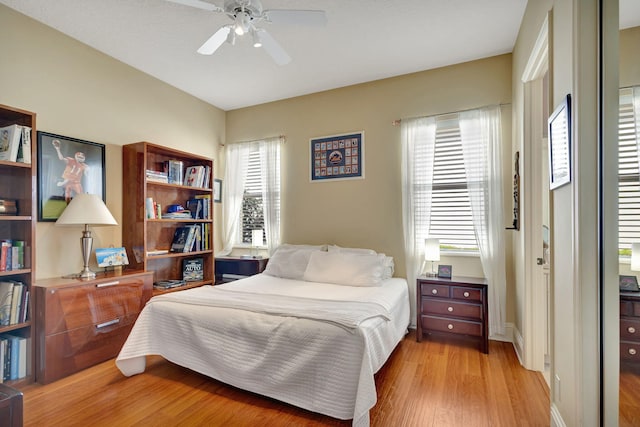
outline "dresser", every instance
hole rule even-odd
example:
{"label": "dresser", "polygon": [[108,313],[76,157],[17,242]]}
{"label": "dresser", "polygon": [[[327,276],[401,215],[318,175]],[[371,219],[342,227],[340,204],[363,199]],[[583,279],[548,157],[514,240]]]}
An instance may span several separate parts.
{"label": "dresser", "polygon": [[113,273],[98,275],[94,280],[84,280],[59,278],[40,280],[35,283],[36,325],[36,381],[45,384],[69,375],[88,367],[117,356],[129,333],[139,313],[152,295],[153,287],[153,272],[131,272],[124,274]]}
{"label": "dresser", "polygon": [[217,257],[215,260],[215,284],[219,284],[228,282],[253,275],[258,274],[263,272],[268,262],[268,258],[252,258],[230,257]]}
{"label": "dresser", "polygon": [[626,363],[636,363],[640,362],[640,293],[636,292],[620,292],[620,354],[621,362]]}
{"label": "dresser", "polygon": [[426,335],[457,337],[474,340],[478,342],[480,350],[484,353],[488,353],[488,311],[487,288],[486,280],[481,278],[463,277],[442,278],[421,276],[417,278],[417,340],[421,341]]}

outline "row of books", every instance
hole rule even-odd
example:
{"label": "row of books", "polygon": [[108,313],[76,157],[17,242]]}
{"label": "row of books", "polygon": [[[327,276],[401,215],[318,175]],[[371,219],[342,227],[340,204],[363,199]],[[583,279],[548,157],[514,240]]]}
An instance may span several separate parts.
{"label": "row of books", "polygon": [[187,200],[185,209],[181,205],[179,209],[169,212],[162,212],[162,205],[156,201],[152,197],[148,197],[145,202],[145,214],[147,219],[211,219],[212,210],[211,207],[211,194],[205,195],[197,195],[192,199]]}
{"label": "row of books", "polygon": [[24,283],[17,281],[0,281],[0,326],[6,326],[26,322],[29,314],[28,311],[30,295],[29,288]]}
{"label": "row of books", "polygon": [[174,233],[174,237],[170,247],[170,252],[174,252],[185,253],[189,252],[207,250],[210,248],[209,235],[209,223],[204,223],[200,224],[193,224],[177,227]]}
{"label": "row of books", "polygon": [[148,182],[152,182],[169,183],[168,177],[167,173],[151,170],[146,170],[146,178]]}
{"label": "row of books", "polygon": [[199,195],[195,196],[195,198],[187,200],[186,205],[187,210],[189,210],[193,219],[211,219],[211,195]]}
{"label": "row of books", "polygon": [[14,124],[9,126],[0,127],[0,160],[10,161],[14,162],[31,163],[31,127]]}
{"label": "row of books", "polygon": [[173,184],[203,188],[209,188],[211,171],[210,166],[199,165],[189,166],[185,168],[182,161],[176,160],[163,161],[163,170],[159,171],[150,169],[146,169],[146,177],[147,181]]}
{"label": "row of books", "polygon": [[209,188],[210,182],[211,168],[208,166],[197,165],[199,166],[191,166],[186,168],[184,178],[183,185],[192,187],[205,188]]}
{"label": "row of books", "polygon": [[27,351],[30,347],[30,338],[6,333],[8,334],[0,334],[0,383],[19,379],[27,376],[28,358],[30,353]]}
{"label": "row of books", "polygon": [[0,241],[0,271],[18,270],[25,268],[25,241],[19,240],[4,239]]}

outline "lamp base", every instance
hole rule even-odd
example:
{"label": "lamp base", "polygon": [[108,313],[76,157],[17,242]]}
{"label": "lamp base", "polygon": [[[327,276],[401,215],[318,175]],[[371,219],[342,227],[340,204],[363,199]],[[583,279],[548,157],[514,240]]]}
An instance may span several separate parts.
{"label": "lamp base", "polygon": [[437,277],[437,272],[429,272],[425,273],[425,276],[430,277]]}

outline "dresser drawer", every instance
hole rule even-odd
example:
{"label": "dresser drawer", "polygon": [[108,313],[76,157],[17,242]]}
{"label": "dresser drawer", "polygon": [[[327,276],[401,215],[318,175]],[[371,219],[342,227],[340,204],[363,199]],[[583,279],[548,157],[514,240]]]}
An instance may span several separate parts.
{"label": "dresser drawer", "polygon": [[429,283],[421,283],[421,295],[426,296],[442,298],[450,298],[450,286],[446,285]]}
{"label": "dresser drawer", "polygon": [[46,293],[47,320],[44,333],[49,335],[86,326],[102,323],[117,318],[123,318],[131,314],[135,315],[140,312],[146,300],[143,296],[144,290],[144,281],[140,279],[130,279],[126,280],[116,280],[70,287],[48,289]]}
{"label": "dresser drawer", "polygon": [[622,340],[631,341],[635,341],[640,342],[640,318],[638,319],[620,319],[620,336]]}
{"label": "dresser drawer", "polygon": [[426,315],[428,316],[421,316],[421,322],[422,330],[426,332],[433,331],[444,332],[456,334],[470,335],[479,337],[483,336],[483,324],[480,322],[469,321]]}
{"label": "dresser drawer", "polygon": [[423,298],[422,303],[422,313],[460,317],[463,317],[478,321],[482,319],[482,305],[477,304],[466,303],[435,299],[433,298]]}
{"label": "dresser drawer", "polygon": [[459,287],[451,287],[451,297],[455,299],[465,300],[469,301],[478,302],[482,302],[482,295],[483,295],[481,290],[476,288],[467,288],[457,286]]}
{"label": "dresser drawer", "polygon": [[129,334],[137,317],[136,313],[120,318],[115,318],[103,323],[89,325],[45,337],[46,352],[44,361],[47,367],[42,378],[38,378],[40,382],[48,383],[76,372],[80,370],[117,356],[121,348]]}
{"label": "dresser drawer", "polygon": [[629,361],[634,362],[640,362],[640,344],[624,341],[620,341],[620,356],[621,360]]}

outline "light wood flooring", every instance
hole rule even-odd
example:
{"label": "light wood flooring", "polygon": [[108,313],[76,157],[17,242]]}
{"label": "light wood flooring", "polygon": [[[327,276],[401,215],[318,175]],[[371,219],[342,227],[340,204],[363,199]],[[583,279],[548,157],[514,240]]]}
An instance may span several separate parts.
{"label": "light wood flooring", "polygon": [[[166,361],[158,356],[148,357],[146,372],[126,379],[111,360],[48,385],[30,385],[24,389],[24,426],[155,426],[350,426],[352,421],[343,421],[313,413],[264,397],[234,388]],[[375,375],[379,401],[370,413],[371,425],[375,427],[398,426],[466,426],[548,426],[550,413],[548,388],[541,374],[526,370],[520,366],[511,344],[491,341],[489,355],[482,354],[471,344],[427,340],[417,343],[413,331],[399,345],[383,368]]]}

